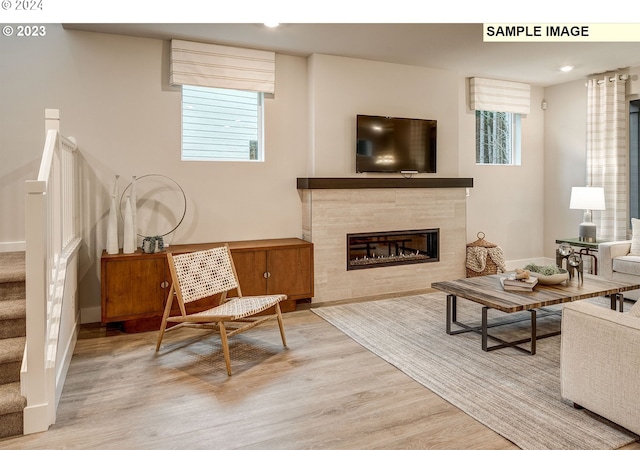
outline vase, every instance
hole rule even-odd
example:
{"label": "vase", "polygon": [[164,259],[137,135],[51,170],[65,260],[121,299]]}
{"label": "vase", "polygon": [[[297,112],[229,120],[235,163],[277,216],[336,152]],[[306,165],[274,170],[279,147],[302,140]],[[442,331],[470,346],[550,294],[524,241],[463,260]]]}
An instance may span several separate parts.
{"label": "vase", "polygon": [[108,217],[106,247],[107,253],[111,254],[115,254],[119,253],[118,236],[118,222],[116,204],[116,196],[112,194],[110,208]]}
{"label": "vase", "polygon": [[124,230],[123,249],[123,253],[128,254],[134,253],[136,249],[135,236],[136,236],[133,227],[133,215],[130,196],[127,196],[125,207],[124,222]]}
{"label": "vase", "polygon": [[114,184],[113,182],[112,191],[112,195],[116,197],[117,200],[118,194],[118,185],[119,175],[115,175]]}
{"label": "vase", "polygon": [[137,228],[137,205],[136,182],[136,176],[132,176],[131,188],[130,199],[131,197],[132,219],[132,225],[133,233],[134,245],[137,249],[138,236],[137,235],[138,226]]}

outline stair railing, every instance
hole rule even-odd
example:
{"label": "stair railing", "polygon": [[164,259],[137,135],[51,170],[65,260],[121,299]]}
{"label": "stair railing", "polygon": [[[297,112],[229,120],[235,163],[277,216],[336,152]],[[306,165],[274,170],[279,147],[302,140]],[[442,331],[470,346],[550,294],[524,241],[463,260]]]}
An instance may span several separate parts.
{"label": "stair railing", "polygon": [[[24,411],[24,434],[46,431],[55,421],[56,408],[70,358],[69,345],[72,352],[77,334],[77,317],[71,317],[71,325],[65,325],[69,330],[64,331],[64,342],[60,343],[62,314],[70,308],[64,306],[64,302],[74,302],[77,286],[77,255],[80,242],[77,146],[75,140],[60,135],[59,110],[47,109],[45,113],[45,124],[46,138],[41,163],[37,180],[26,180],[25,229],[26,251],[26,343],[21,374],[21,390],[28,403]],[[68,286],[67,279],[71,279],[75,286]]]}

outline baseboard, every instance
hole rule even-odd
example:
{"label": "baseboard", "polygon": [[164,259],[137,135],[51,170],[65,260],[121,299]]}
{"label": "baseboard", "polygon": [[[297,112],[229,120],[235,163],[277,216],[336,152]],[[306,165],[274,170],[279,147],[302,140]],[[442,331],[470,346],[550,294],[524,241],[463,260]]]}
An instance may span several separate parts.
{"label": "baseboard", "polygon": [[39,404],[37,405],[29,406],[25,407],[23,414],[23,426],[25,435],[40,432],[47,431],[50,425],[49,420],[49,404]]}
{"label": "baseboard", "polygon": [[80,313],[80,323],[83,324],[94,323],[101,322],[101,307],[91,307],[87,308],[81,308]]}
{"label": "baseboard", "polygon": [[21,251],[25,251],[26,249],[26,242],[24,241],[19,241],[17,242],[0,242],[0,253],[11,252]]}

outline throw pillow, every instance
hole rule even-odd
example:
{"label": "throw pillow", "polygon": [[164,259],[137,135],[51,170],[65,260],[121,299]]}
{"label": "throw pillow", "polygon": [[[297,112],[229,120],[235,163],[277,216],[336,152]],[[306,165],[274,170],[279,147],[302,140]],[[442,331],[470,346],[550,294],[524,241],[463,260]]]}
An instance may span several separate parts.
{"label": "throw pillow", "polygon": [[635,302],[635,303],[629,311],[629,314],[638,317],[640,317],[640,300],[639,300]]}
{"label": "throw pillow", "polygon": [[631,218],[632,230],[632,236],[630,252],[629,254],[635,256],[640,256],[640,219],[636,218]]}

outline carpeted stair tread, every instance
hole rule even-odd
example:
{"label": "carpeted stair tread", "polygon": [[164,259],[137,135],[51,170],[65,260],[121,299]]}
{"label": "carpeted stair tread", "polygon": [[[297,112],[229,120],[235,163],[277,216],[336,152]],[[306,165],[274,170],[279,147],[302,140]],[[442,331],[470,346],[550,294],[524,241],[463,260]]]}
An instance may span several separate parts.
{"label": "carpeted stair tread", "polygon": [[0,339],[5,339],[18,337],[22,337],[26,335],[26,318],[16,319],[0,321]]}
{"label": "carpeted stair tread", "polygon": [[25,281],[19,281],[15,282],[8,282],[0,283],[0,307],[3,301],[16,300],[24,300],[26,297],[26,285]]}
{"label": "carpeted stair tread", "polygon": [[26,303],[24,299],[19,300],[6,300],[0,303],[0,321],[6,320],[21,319],[26,318]]}
{"label": "carpeted stair tread", "polygon": [[26,335],[26,318],[21,318],[15,319],[0,321],[0,339],[5,339],[18,337],[22,337]]}
{"label": "carpeted stair tread", "polygon": [[20,373],[26,338],[24,337],[15,337],[3,339],[0,339],[0,385],[7,383],[12,383],[20,381]]}
{"label": "carpeted stair tread", "polygon": [[0,438],[23,434],[23,412],[26,405],[26,400],[21,394],[19,381],[11,383],[0,385]]}
{"label": "carpeted stair tread", "polygon": [[26,399],[21,395],[19,382],[5,384],[0,385],[0,419],[2,415],[4,415],[23,411],[26,406]]}
{"label": "carpeted stair tread", "polygon": [[0,438],[4,438],[23,434],[23,411],[13,413],[0,416]]}
{"label": "carpeted stair tread", "polygon": [[18,282],[26,280],[25,259],[25,252],[6,252],[4,253],[0,253],[0,283]]}
{"label": "carpeted stair tread", "polygon": [[15,338],[1,339],[0,342],[0,364],[10,363],[12,362],[21,361],[23,356],[26,339],[26,337],[13,337]]}

